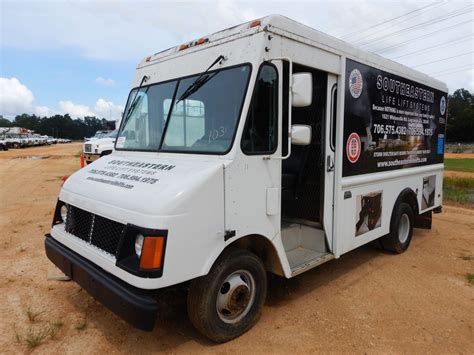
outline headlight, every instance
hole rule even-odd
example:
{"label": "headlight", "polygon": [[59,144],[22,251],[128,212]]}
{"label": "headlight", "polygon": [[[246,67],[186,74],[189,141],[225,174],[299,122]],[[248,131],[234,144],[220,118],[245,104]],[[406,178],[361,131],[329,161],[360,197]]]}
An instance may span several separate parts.
{"label": "headlight", "polygon": [[68,211],[68,209],[66,204],[65,204],[61,206],[60,210],[60,214],[61,218],[63,221],[64,222],[66,222]]}
{"label": "headlight", "polygon": [[140,258],[142,250],[144,240],[144,236],[142,234],[138,234],[135,239],[135,252],[138,258]]}

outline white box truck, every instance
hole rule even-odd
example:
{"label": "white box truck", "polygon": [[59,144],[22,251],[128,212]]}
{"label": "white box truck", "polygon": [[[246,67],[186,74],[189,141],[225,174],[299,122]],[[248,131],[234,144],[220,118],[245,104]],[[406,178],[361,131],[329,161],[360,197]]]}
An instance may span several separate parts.
{"label": "white box truck", "polygon": [[46,253],[50,260],[99,301],[133,325],[144,330],[152,330],[158,309],[155,296],[158,290],[179,285],[188,287],[188,314],[195,327],[214,342],[225,342],[240,335],[252,327],[261,311],[267,293],[267,272],[291,278],[376,239],[385,250],[396,253],[407,251],[414,227],[431,228],[431,212],[441,212],[447,90],[446,85],[426,75],[348,44],[281,16],[270,16],[204,37],[149,56],[139,63],[128,99],[113,152],[69,177],[60,191],[51,231],[45,238]]}
{"label": "white box truck", "polygon": [[103,156],[111,154],[113,150],[118,131],[117,130],[100,135],[100,138],[93,138],[86,140],[83,144],[83,154],[85,162],[89,164]]}

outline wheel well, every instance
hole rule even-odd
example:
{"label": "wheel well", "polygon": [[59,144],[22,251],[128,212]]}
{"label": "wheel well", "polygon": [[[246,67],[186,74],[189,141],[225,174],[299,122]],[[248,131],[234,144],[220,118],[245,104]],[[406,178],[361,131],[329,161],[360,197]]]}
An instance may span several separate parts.
{"label": "wheel well", "polygon": [[414,215],[417,216],[419,213],[417,197],[415,193],[412,189],[408,188],[405,188],[399,195],[394,205],[394,209],[399,203],[403,202],[407,203],[412,207]]}
{"label": "wheel well", "polygon": [[284,276],[284,272],[279,258],[276,250],[272,243],[266,238],[260,235],[250,235],[240,238],[227,246],[226,249],[229,247],[236,247],[248,250],[257,255],[261,259],[265,266],[265,269],[268,271],[281,276]]}

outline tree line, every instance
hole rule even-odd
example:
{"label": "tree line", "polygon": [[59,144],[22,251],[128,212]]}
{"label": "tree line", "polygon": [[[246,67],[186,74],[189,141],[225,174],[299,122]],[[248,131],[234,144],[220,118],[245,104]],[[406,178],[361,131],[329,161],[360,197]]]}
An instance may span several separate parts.
{"label": "tree line", "polygon": [[41,117],[34,115],[22,114],[15,117],[14,121],[11,121],[0,116],[0,127],[22,127],[32,130],[36,133],[61,138],[67,138],[73,140],[82,139],[85,137],[90,137],[94,135],[96,131],[103,130],[114,129],[115,122],[108,121],[104,118],[100,119],[95,117],[86,117],[83,119],[72,119],[69,114],[61,115],[54,115],[50,117]]}
{"label": "tree line", "polygon": [[448,142],[474,142],[474,107],[473,94],[465,89],[459,89],[449,96],[447,118],[447,126],[446,137]]}
{"label": "tree line", "polygon": [[[0,127],[11,127],[15,126],[22,127],[33,130],[39,134],[72,139],[81,139],[92,136],[99,130],[114,129],[114,123],[103,118],[89,117],[82,119],[72,119],[69,114],[61,115],[56,115],[49,117],[40,117],[35,115],[23,114],[15,117],[14,121],[10,121],[0,116]],[[458,89],[451,95],[449,95],[447,119],[447,128],[446,137],[448,142],[474,142],[474,107],[473,94],[465,89]]]}

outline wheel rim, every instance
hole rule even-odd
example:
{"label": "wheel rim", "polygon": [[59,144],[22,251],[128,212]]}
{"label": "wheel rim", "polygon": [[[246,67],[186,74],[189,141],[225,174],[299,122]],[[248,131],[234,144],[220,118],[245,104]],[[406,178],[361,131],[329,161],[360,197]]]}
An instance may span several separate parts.
{"label": "wheel rim", "polygon": [[248,314],[255,298],[255,281],[252,275],[247,270],[238,270],[227,277],[222,284],[218,292],[216,303],[216,307],[219,318],[226,323],[234,324],[238,322]]}
{"label": "wheel rim", "polygon": [[405,243],[408,239],[410,228],[410,220],[408,215],[407,214],[403,214],[400,219],[398,231],[398,235],[400,243]]}

